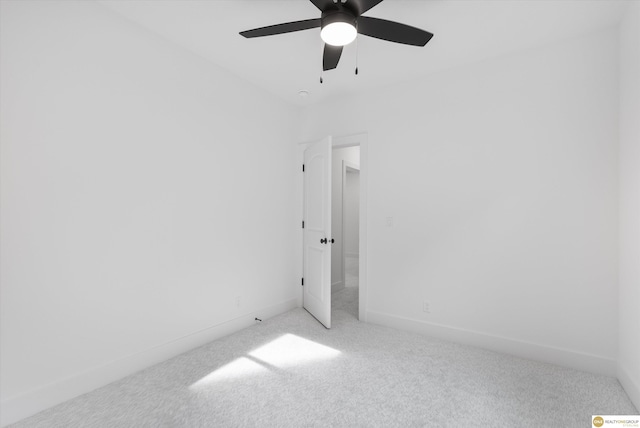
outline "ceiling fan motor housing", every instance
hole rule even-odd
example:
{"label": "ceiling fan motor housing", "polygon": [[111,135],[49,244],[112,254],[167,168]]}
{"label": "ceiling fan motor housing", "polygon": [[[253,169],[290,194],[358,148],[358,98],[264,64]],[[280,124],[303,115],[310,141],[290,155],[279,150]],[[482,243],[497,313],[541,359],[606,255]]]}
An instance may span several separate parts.
{"label": "ceiling fan motor housing", "polygon": [[356,23],[356,15],[347,8],[342,8],[335,10],[329,10],[322,13],[321,20],[321,29],[328,25],[336,22],[347,23],[357,28]]}

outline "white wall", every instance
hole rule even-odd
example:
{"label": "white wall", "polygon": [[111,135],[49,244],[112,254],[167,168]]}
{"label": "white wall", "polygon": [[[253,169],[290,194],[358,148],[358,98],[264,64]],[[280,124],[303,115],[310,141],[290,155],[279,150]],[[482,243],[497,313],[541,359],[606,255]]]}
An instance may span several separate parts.
{"label": "white wall", "polygon": [[254,313],[267,316],[294,306],[299,285],[293,262],[297,248],[293,239],[300,222],[293,216],[296,165],[291,122],[296,112],[255,87],[140,28],[94,2],[62,1],[1,1],[1,235],[1,369],[2,423],[10,422],[246,325]]}
{"label": "white wall", "polygon": [[619,354],[618,377],[636,406],[640,410],[640,76],[640,3],[632,2],[620,29],[620,213],[620,254],[619,337]]}
{"label": "white wall", "polygon": [[344,217],[343,221],[344,225],[343,236],[344,234],[344,251],[347,256],[352,255],[358,255],[359,251],[359,205],[360,183],[360,175],[359,171],[347,170],[345,180],[343,206]]}
{"label": "white wall", "polygon": [[331,280],[332,284],[332,290],[335,291],[344,287],[343,280],[343,261],[342,242],[343,238],[342,223],[343,212],[342,209],[343,198],[342,175],[342,163],[345,161],[358,165],[360,161],[360,147],[356,146],[355,147],[337,148],[332,150],[332,237],[335,241],[332,250],[331,258],[332,266]]}
{"label": "white wall", "polygon": [[[618,37],[614,28],[536,49],[437,74],[363,96],[346,98],[305,109],[302,142],[327,134],[342,135],[368,131],[368,284],[367,319],[533,358],[613,374],[617,352],[618,152]],[[422,311],[422,301],[430,301],[431,314]],[[386,226],[386,217],[394,217],[393,227]]]}

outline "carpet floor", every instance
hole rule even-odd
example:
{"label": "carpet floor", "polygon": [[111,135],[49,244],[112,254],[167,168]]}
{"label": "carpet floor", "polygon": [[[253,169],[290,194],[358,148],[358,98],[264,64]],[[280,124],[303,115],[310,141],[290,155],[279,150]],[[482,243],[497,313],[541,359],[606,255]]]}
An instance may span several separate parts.
{"label": "carpet floor", "polygon": [[638,413],[616,379],[506,355],[357,321],[357,288],[346,288],[333,296],[333,328],[328,331],[303,309],[296,309],[157,365],[40,413],[12,426],[16,428],[48,427],[424,427],[589,427],[594,414],[625,415]]}

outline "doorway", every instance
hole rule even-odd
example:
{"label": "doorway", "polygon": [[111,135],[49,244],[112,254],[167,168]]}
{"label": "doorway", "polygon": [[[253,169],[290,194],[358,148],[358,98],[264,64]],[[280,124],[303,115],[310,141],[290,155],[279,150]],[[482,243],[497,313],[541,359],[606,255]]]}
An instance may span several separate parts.
{"label": "doorway", "polygon": [[357,288],[359,284],[359,213],[360,171],[358,166],[343,162],[343,238],[343,279],[345,288]]}
{"label": "doorway", "polygon": [[332,310],[344,312],[356,318],[359,317],[359,220],[360,178],[360,145],[350,147],[333,147],[332,154],[332,236],[336,241],[332,249],[331,268]]}

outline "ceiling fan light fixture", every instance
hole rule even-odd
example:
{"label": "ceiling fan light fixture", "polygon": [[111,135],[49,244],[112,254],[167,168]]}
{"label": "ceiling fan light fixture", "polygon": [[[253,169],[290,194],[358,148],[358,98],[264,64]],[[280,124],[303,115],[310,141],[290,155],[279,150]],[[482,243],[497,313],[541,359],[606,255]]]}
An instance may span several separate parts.
{"label": "ceiling fan light fixture", "polygon": [[321,31],[321,38],[326,43],[333,46],[344,46],[354,41],[357,35],[357,30],[352,24],[345,22],[333,22],[323,27]]}
{"label": "ceiling fan light fixture", "polygon": [[321,38],[326,44],[339,47],[344,46],[354,41],[357,35],[356,22],[356,18],[354,14],[344,8],[336,10],[331,10],[323,12],[321,20]]}

